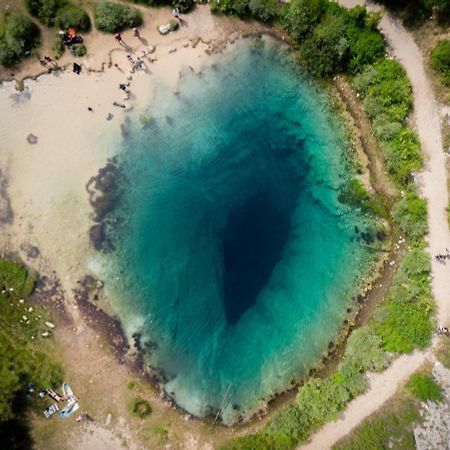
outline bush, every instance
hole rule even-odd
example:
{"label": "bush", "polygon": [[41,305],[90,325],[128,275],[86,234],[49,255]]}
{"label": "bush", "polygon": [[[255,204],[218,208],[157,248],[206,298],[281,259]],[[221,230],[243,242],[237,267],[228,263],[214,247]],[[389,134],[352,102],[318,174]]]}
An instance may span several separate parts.
{"label": "bush", "polygon": [[412,173],[421,169],[423,161],[420,147],[420,143],[415,132],[408,127],[402,127],[394,136],[389,144],[385,144],[383,148],[385,155],[385,160],[389,171],[393,176],[394,180],[401,186],[407,186],[412,180]]}
{"label": "bush", "polygon": [[174,31],[178,29],[179,25],[177,21],[173,19],[169,22],[170,27],[170,31]]}
{"label": "bush", "polygon": [[135,397],[130,401],[129,408],[131,413],[136,416],[142,419],[143,419],[149,416],[152,412],[152,408],[149,402],[146,400],[139,397]]}
{"label": "bush", "polygon": [[278,5],[277,0],[249,0],[249,5],[248,3],[249,10],[252,16],[259,20],[263,22],[269,22],[277,16],[277,11]]}
{"label": "bush", "polygon": [[432,51],[430,57],[430,63],[433,69],[437,71],[441,77],[443,83],[450,86],[450,40],[446,39],[438,42],[436,46]]}
{"label": "bush", "polygon": [[80,43],[82,44],[75,44],[71,47],[74,49],[74,56],[80,57],[84,56],[87,52],[87,50],[84,44]]}
{"label": "bush", "polygon": [[59,59],[64,53],[66,48],[63,42],[63,36],[56,32],[55,37],[52,46],[52,50],[56,59]]}
{"label": "bush", "polygon": [[40,22],[49,27],[55,26],[55,19],[57,14],[59,10],[67,4],[67,0],[26,0],[25,3],[27,8],[31,15],[39,19]]}
{"label": "bush", "polygon": [[410,379],[407,385],[409,389],[419,400],[424,401],[430,400],[433,401],[439,401],[442,399],[442,395],[441,390],[438,384],[434,381],[432,377],[426,374],[416,373]]}
{"label": "bush", "polygon": [[210,0],[210,6],[211,12],[216,13],[221,13],[226,14],[235,15],[242,18],[249,16],[248,0]]}
{"label": "bush", "polygon": [[142,14],[137,9],[119,4],[113,3],[106,1],[102,1],[96,5],[94,16],[94,20],[96,28],[101,31],[109,33],[115,33],[127,28],[137,27],[143,23]]}
{"label": "bush", "polygon": [[30,51],[38,45],[40,32],[37,26],[25,16],[18,12],[10,12],[5,15],[4,32],[3,36],[0,39],[0,64],[9,67],[19,62],[24,55],[25,52]]}
{"label": "bush", "polygon": [[75,27],[79,31],[89,31],[91,25],[89,17],[85,10],[77,6],[72,4],[68,4],[62,8],[58,11],[55,19],[55,23],[60,29],[65,30],[71,27]]}
{"label": "bush", "polygon": [[399,225],[401,229],[407,236],[409,238],[416,243],[419,243],[424,237],[428,231],[427,216],[427,204],[425,199],[418,197],[414,192],[408,192],[403,199],[399,200],[394,206],[392,213],[392,217]]}

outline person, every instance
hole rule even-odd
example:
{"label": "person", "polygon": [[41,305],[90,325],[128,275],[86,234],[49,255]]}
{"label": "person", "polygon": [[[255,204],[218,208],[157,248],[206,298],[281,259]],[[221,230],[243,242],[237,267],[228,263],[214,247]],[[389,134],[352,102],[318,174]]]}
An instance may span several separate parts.
{"label": "person", "polygon": [[179,7],[178,9],[177,7],[173,9],[172,13],[174,17],[180,20],[180,12]]}
{"label": "person", "polygon": [[81,71],[82,67],[78,64],[77,63],[73,63],[73,72],[79,75]]}
{"label": "person", "polygon": [[51,70],[49,69],[51,69],[51,65],[50,67],[45,59],[41,59],[40,62],[41,65],[47,69]]}
{"label": "person", "polygon": [[134,63],[134,69],[141,69],[143,66],[143,61],[138,57],[136,61]]}
{"label": "person", "polygon": [[134,27],[133,30],[133,36],[139,38],[140,38],[140,33],[138,28]]}
{"label": "person", "polygon": [[114,37],[115,37],[115,39],[118,43],[122,45],[123,44],[124,44],[121,33],[116,33]]}

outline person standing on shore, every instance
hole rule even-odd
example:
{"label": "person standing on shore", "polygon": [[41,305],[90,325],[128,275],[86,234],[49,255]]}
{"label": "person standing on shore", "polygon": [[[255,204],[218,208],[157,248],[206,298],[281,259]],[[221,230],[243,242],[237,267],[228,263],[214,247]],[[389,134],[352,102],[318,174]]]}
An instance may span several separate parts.
{"label": "person standing on shore", "polygon": [[181,22],[180,13],[180,12],[179,8],[174,8],[172,12],[172,15]]}
{"label": "person standing on shore", "polygon": [[134,29],[133,27],[133,36],[138,38],[139,40],[140,38],[140,33],[139,29],[135,27]]}

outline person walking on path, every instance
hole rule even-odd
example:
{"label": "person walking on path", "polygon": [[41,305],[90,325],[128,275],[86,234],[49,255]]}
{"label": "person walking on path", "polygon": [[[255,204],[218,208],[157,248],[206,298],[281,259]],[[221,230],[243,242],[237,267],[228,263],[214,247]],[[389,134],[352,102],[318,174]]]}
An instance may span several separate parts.
{"label": "person walking on path", "polygon": [[138,28],[134,27],[133,30],[133,36],[138,38],[139,40],[140,38],[140,32]]}
{"label": "person walking on path", "polygon": [[117,42],[121,45],[125,45],[125,44],[122,37],[121,33],[116,33],[114,37],[115,37],[116,42]]}

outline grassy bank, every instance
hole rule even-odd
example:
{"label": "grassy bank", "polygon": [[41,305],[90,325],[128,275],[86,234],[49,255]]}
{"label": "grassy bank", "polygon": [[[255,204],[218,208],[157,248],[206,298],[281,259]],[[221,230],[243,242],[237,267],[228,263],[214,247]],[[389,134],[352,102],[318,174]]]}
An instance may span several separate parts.
{"label": "grassy bank", "polygon": [[[34,304],[30,298],[35,286],[35,275],[18,262],[5,260],[0,260],[0,305],[1,311],[0,320],[0,440],[6,449],[27,448],[31,443],[27,420],[27,412],[31,409],[43,409],[47,406],[37,397],[37,390],[55,387],[61,384],[63,372],[61,366],[52,359],[52,345],[48,341],[51,331],[44,323],[50,319],[48,312]],[[29,383],[33,383],[36,387],[34,393],[29,393]]]}

